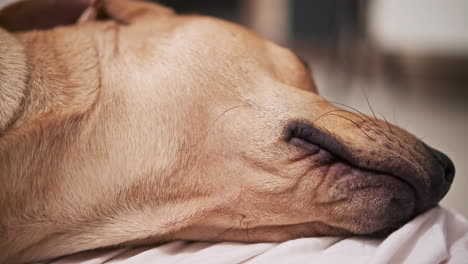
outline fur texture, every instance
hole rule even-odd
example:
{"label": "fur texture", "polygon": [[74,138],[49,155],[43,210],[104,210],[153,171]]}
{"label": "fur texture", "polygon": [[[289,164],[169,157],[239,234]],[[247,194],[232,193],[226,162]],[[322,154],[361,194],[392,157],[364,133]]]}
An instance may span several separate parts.
{"label": "fur texture", "polygon": [[[0,17],[0,89],[0,262],[9,263],[48,259],[95,248],[160,242],[175,239],[255,241],[278,241],[303,236],[369,234],[396,227],[416,214],[433,206],[440,200],[440,175],[432,173],[438,169],[436,159],[415,137],[403,130],[377,119],[344,111],[328,103],[318,95],[311,76],[295,54],[237,25],[204,16],[179,16],[169,9],[155,4],[125,0],[107,0],[90,7],[88,1],[73,1],[73,8],[63,8],[66,1],[37,0],[6,8]],[[285,130],[293,120],[312,124],[344,145],[349,153],[349,162],[339,162],[337,157],[322,149],[321,155],[313,155],[284,139]],[[71,9],[80,11],[37,27],[37,21],[52,16],[58,6],[63,13]],[[406,185],[390,176],[404,171],[413,174]],[[29,20],[21,20],[19,14],[36,14]],[[356,177],[356,181],[345,181],[344,175]],[[69,20],[70,16],[80,20],[79,25]]]}

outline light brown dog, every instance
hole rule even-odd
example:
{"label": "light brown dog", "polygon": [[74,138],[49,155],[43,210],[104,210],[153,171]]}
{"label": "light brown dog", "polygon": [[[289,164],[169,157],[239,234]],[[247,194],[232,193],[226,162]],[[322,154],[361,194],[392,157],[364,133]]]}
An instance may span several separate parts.
{"label": "light brown dog", "polygon": [[252,241],[280,241],[303,236],[384,234],[398,227],[416,215],[436,205],[448,190],[454,174],[453,165],[445,155],[428,147],[404,130],[377,119],[337,108],[319,96],[308,70],[292,52],[262,38],[245,28],[210,17],[176,15],[172,10],[154,4],[124,0],[103,1],[84,11],[90,4],[84,0],[66,1],[38,0],[18,4],[4,9],[0,17],[0,109],[0,262],[20,262],[47,259],[95,248],[169,241],[174,239]]}

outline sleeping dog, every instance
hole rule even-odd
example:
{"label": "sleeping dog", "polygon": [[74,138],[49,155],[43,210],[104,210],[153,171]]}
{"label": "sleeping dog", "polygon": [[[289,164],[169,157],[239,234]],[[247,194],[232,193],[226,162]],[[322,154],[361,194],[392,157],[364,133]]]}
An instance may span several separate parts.
{"label": "sleeping dog", "polygon": [[454,167],[449,158],[399,127],[357,112],[339,108],[320,97],[308,69],[294,53],[269,41],[242,27],[222,20],[196,15],[177,15],[171,9],[151,3],[127,0],[75,1],[35,0],[8,6],[0,14],[0,182],[0,262],[23,262],[49,259],[72,253],[96,248],[156,243],[179,239],[213,241],[281,241],[304,236],[387,234],[419,214],[435,206],[447,192],[454,176]]}

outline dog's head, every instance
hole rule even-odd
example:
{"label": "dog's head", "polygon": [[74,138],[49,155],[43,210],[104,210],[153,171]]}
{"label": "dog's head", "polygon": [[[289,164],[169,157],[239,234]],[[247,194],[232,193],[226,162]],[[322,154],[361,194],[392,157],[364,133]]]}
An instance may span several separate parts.
{"label": "dog's head", "polygon": [[[454,166],[447,156],[431,148],[406,131],[385,121],[359,113],[346,106],[339,108],[320,97],[309,70],[294,53],[267,40],[240,26],[209,17],[177,15],[167,9],[151,4],[121,0],[104,1],[100,16],[106,19],[38,31],[18,32],[12,40],[21,47],[29,72],[23,74],[25,86],[17,91],[18,104],[1,102],[5,112],[0,140],[0,162],[4,165],[2,174],[24,179],[34,177],[35,186],[24,187],[24,192],[40,189],[41,197],[53,204],[42,210],[70,209],[70,203],[89,214],[115,215],[147,214],[146,221],[157,221],[167,228],[174,226],[172,237],[181,238],[221,240],[279,240],[314,235],[373,234],[393,230],[416,215],[436,205],[448,191],[454,175]],[[3,17],[3,25],[8,29],[24,30],[36,24],[14,28],[13,18]],[[3,180],[6,193],[15,189],[16,180]],[[25,210],[43,208],[33,202],[18,205]],[[21,199],[18,194],[9,193],[6,197]],[[0,95],[9,95],[3,86]]]}

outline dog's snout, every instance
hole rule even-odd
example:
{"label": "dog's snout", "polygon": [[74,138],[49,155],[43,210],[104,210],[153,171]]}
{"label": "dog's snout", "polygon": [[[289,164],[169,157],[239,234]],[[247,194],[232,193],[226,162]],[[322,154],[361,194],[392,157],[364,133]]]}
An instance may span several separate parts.
{"label": "dog's snout", "polygon": [[439,164],[443,169],[443,177],[446,183],[446,184],[450,184],[453,181],[455,173],[455,167],[453,163],[449,157],[445,154],[425,144],[425,146],[434,156],[437,160]]}

